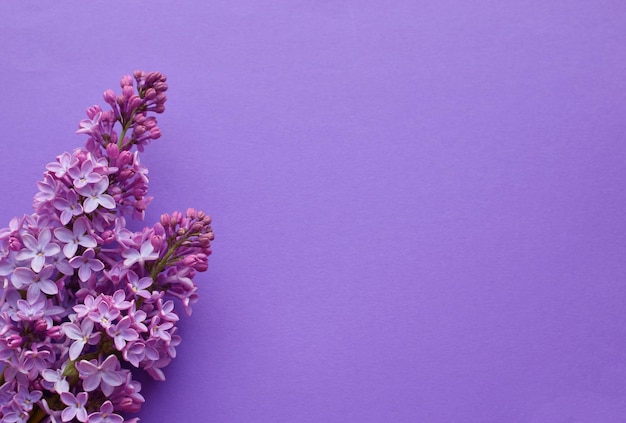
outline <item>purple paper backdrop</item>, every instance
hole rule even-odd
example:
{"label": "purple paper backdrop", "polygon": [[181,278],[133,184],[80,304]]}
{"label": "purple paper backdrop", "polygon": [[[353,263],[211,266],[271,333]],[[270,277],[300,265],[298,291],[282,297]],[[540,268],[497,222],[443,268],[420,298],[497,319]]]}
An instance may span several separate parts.
{"label": "purple paper backdrop", "polygon": [[87,106],[102,102],[100,94],[133,69],[160,70],[170,77],[169,107],[161,120],[164,137],[149,148],[142,161],[150,167],[152,204],[146,221],[154,222],[161,213],[194,206],[212,213],[217,237],[209,272],[199,277],[201,300],[182,325],[183,340],[177,360],[166,370],[167,382],[144,384],[147,401],[140,416],[144,422],[462,422],[467,423],[626,422],[626,241],[624,220],[626,201],[626,3],[621,0],[407,1],[270,1],[104,2],[100,5],[74,0],[51,4],[32,1],[0,2],[0,29],[1,223],[31,210],[31,197],[45,165],[58,154],[81,144],[84,138],[73,134]]}

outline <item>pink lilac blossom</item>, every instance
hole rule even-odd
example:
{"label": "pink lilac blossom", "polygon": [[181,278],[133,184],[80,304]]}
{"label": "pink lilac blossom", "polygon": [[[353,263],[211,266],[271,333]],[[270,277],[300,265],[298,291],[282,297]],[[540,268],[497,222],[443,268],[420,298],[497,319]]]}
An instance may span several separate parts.
{"label": "pink lilac blossom", "polygon": [[126,227],[127,218],[143,219],[149,201],[147,169],[140,162],[139,154],[153,141],[161,137],[155,116],[165,110],[167,83],[162,73],[137,71],[133,75],[122,77],[120,95],[109,89],[104,94],[105,108],[94,106],[87,109],[87,118],[80,121],[77,133],[87,137],[85,147],[63,153],[47,166],[34,198],[32,214],[12,219],[7,228],[0,230],[0,278],[3,288],[0,300],[0,362],[4,367],[0,377],[0,420],[5,422],[46,423],[52,422],[131,423],[139,421],[125,414],[138,412],[144,401],[140,383],[134,379],[130,369],[141,368],[156,380],[165,380],[164,367],[174,358],[181,339],[177,333],[178,314],[173,300],[178,300],[188,315],[198,296],[194,276],[206,270],[214,236],[209,215],[194,209],[162,215],[159,222],[134,233]]}

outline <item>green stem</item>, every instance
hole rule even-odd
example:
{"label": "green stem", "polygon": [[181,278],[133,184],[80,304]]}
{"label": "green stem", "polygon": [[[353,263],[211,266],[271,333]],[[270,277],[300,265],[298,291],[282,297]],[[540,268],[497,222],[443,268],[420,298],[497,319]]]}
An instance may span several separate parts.
{"label": "green stem", "polygon": [[137,109],[134,109],[130,117],[123,126],[121,134],[118,140],[118,141],[117,145],[120,150],[125,146],[123,143],[124,138],[126,133],[132,124],[134,117],[136,113]]}

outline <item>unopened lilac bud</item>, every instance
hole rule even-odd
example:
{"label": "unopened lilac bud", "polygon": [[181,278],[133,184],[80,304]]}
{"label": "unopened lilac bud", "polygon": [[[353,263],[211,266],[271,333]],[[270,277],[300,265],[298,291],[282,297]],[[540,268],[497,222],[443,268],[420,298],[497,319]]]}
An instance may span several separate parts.
{"label": "unopened lilac bud", "polygon": [[148,88],[145,93],[144,98],[150,101],[156,98],[157,94],[157,91],[153,88]]}
{"label": "unopened lilac bud", "polygon": [[22,244],[19,239],[18,239],[14,237],[10,237],[8,241],[8,246],[9,250],[14,251],[18,251],[22,249]]}
{"label": "unopened lilac bud", "polygon": [[164,228],[165,227],[169,227],[171,222],[170,217],[168,214],[162,214],[160,217],[160,221]]}
{"label": "unopened lilac bud", "polygon": [[153,247],[155,251],[160,251],[161,248],[163,244],[163,238],[159,235],[154,235],[150,240]]}
{"label": "unopened lilac bud", "polygon": [[47,332],[48,328],[47,322],[45,320],[41,319],[40,319],[36,321],[34,325],[36,333],[37,332]]}
{"label": "unopened lilac bud", "polygon": [[153,228],[154,230],[155,235],[164,236],[165,234],[165,230],[162,224],[160,223],[156,223]]}
{"label": "unopened lilac bud", "polygon": [[108,243],[113,242],[115,239],[115,235],[112,231],[108,230],[106,231],[104,231],[101,235],[102,239],[105,244]]}
{"label": "unopened lilac bud", "polygon": [[147,190],[145,186],[137,186],[131,190],[132,195],[136,197],[140,198],[147,194]]}
{"label": "unopened lilac bud", "polygon": [[150,129],[150,138],[154,140],[160,138],[162,134],[161,135],[161,130],[157,127]]}
{"label": "unopened lilac bud", "polygon": [[116,144],[110,143],[109,143],[106,148],[107,156],[114,162],[117,158],[119,155],[119,149]]}
{"label": "unopened lilac bud", "polygon": [[132,87],[133,85],[133,80],[131,76],[130,75],[126,75],[122,77],[120,81],[120,85],[123,89],[129,86]]}
{"label": "unopened lilac bud", "polygon": [[147,74],[145,79],[147,84],[152,85],[158,81],[160,81],[162,79],[163,75],[159,72],[151,72]]}
{"label": "unopened lilac bud", "polygon": [[47,330],[47,335],[53,339],[60,339],[65,336],[60,326],[52,326],[51,328]]}
{"label": "unopened lilac bud", "polygon": [[111,105],[115,103],[116,99],[115,92],[114,94],[113,90],[109,89],[110,90],[106,90],[103,94],[104,100],[106,103],[111,104]]}
{"label": "unopened lilac bud", "polygon": [[129,100],[129,108],[132,110],[134,110],[141,106],[142,102],[143,103],[142,99],[137,96],[132,96]]}
{"label": "unopened lilac bud", "polygon": [[145,211],[147,208],[147,200],[145,199],[140,199],[138,200],[137,200],[134,206],[136,210],[140,211]]}
{"label": "unopened lilac bud", "polygon": [[16,349],[20,347],[23,341],[22,337],[16,334],[12,334],[7,337],[6,342],[7,346],[12,349]]}
{"label": "unopened lilac bud", "polygon": [[132,153],[128,151],[123,151],[119,153],[118,164],[120,166],[125,166],[131,163],[132,163],[133,159]]}
{"label": "unopened lilac bud", "polygon": [[182,215],[180,212],[176,211],[174,211],[171,216],[172,227],[178,224],[182,221]]}
{"label": "unopened lilac bud", "polygon": [[198,261],[194,267],[194,269],[198,271],[199,272],[204,272],[208,270],[208,260],[203,260],[205,261]]}
{"label": "unopened lilac bud", "polygon": [[120,172],[119,173],[119,178],[124,181],[128,179],[134,175],[134,172],[130,169],[125,169]]}
{"label": "unopened lilac bud", "polygon": [[102,112],[102,110],[99,106],[95,105],[91,107],[89,107],[86,111],[86,113],[89,118],[89,119],[93,119],[97,114]]}
{"label": "unopened lilac bud", "polygon": [[156,114],[157,113],[163,113],[165,110],[165,106],[163,105],[157,105],[154,110]]}
{"label": "unopened lilac bud", "polygon": [[123,86],[122,91],[122,96],[127,99],[129,99],[133,96],[135,92],[133,86],[131,85],[126,85],[128,86]]}
{"label": "unopened lilac bud", "polygon": [[144,125],[136,125],[133,130],[135,137],[139,137],[145,133],[147,129]]}
{"label": "unopened lilac bud", "polygon": [[158,81],[160,82],[155,82],[153,86],[154,89],[161,93],[167,91],[168,87],[166,83],[162,82]]}
{"label": "unopened lilac bud", "polygon": [[[116,404],[116,409],[117,409],[122,412],[133,413],[139,412],[141,408],[141,404],[139,403],[134,402],[130,397],[126,397]],[[126,420],[127,423],[130,420]]]}
{"label": "unopened lilac bud", "polygon": [[183,260],[183,264],[188,267],[192,267],[196,264],[198,260],[196,256],[196,255],[191,254],[186,256],[185,256]]}

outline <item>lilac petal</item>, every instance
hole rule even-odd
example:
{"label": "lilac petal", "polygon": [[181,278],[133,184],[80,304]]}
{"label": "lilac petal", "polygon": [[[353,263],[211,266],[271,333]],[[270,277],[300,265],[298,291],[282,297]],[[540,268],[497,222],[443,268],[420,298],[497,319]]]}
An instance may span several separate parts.
{"label": "lilac petal", "polygon": [[23,236],[22,234],[22,241],[24,245],[27,249],[35,251],[39,248],[37,241],[32,235],[28,234],[24,234]]}
{"label": "lilac petal", "polygon": [[60,241],[66,243],[72,242],[74,239],[74,234],[69,229],[62,227],[64,228],[56,228],[54,231],[55,237]]}
{"label": "lilac petal", "polygon": [[45,256],[52,256],[57,254],[60,252],[60,248],[57,244],[51,243],[46,246],[43,251]]}
{"label": "lilac petal", "polygon": [[83,207],[84,205],[84,210],[86,213],[90,213],[94,211],[98,206],[98,204],[97,200],[91,197],[88,197],[85,201]]}
{"label": "lilac petal", "polygon": [[96,259],[91,259],[93,260],[89,260],[89,265],[93,271],[100,271],[104,269],[104,265],[101,261]]}
{"label": "lilac petal", "polygon": [[84,341],[80,340],[78,340],[71,344],[69,351],[69,355],[70,359],[74,361],[75,360],[79,357],[83,350],[85,345]]}
{"label": "lilac petal", "polygon": [[12,279],[14,283],[16,282],[20,285],[15,287],[19,289],[23,286],[31,284],[34,280],[35,276],[34,272],[30,269],[22,267],[19,267],[14,270]]}
{"label": "lilac petal", "polygon": [[88,236],[83,236],[79,238],[79,242],[81,246],[88,248],[94,248],[98,245],[94,237],[86,235]]}
{"label": "lilac petal", "polygon": [[107,194],[103,194],[99,196],[99,203],[104,207],[108,209],[114,209],[116,206],[115,199],[114,201],[113,197]]}
{"label": "lilac petal", "polygon": [[67,407],[62,411],[61,416],[63,422],[68,422],[72,420],[76,415],[76,413],[77,409],[73,407]]}
{"label": "lilac petal", "polygon": [[63,252],[66,258],[73,258],[76,253],[78,246],[75,242],[70,242],[65,245],[63,249]]}
{"label": "lilac petal", "polygon": [[71,219],[73,215],[72,211],[69,208],[62,211],[60,216],[60,220],[63,225],[66,225]]}
{"label": "lilac petal", "polygon": [[124,383],[125,379],[120,373],[114,372],[103,372],[101,376],[103,381],[109,385],[113,386],[113,387],[122,385]]}
{"label": "lilac petal", "polygon": [[82,332],[75,323],[67,323],[62,326],[63,331],[67,337],[74,340],[78,340],[84,337]]}
{"label": "lilac petal", "polygon": [[78,272],[80,280],[85,283],[90,277],[92,272],[91,273],[91,268],[87,265],[81,265]]}
{"label": "lilac petal", "polygon": [[32,260],[31,264],[31,268],[36,272],[39,272],[43,267],[45,263],[45,256],[41,255],[36,255]]}
{"label": "lilac petal", "polygon": [[57,285],[53,282],[49,280],[43,280],[39,282],[39,289],[46,294],[51,295],[55,295],[58,293],[58,289]]}
{"label": "lilac petal", "polygon": [[49,243],[51,239],[51,233],[49,229],[45,229],[40,232],[38,240],[39,240],[39,245],[45,245]]}
{"label": "lilac petal", "polygon": [[83,380],[83,388],[86,392],[90,392],[95,390],[100,384],[101,379],[99,374],[97,373],[93,373]]}

